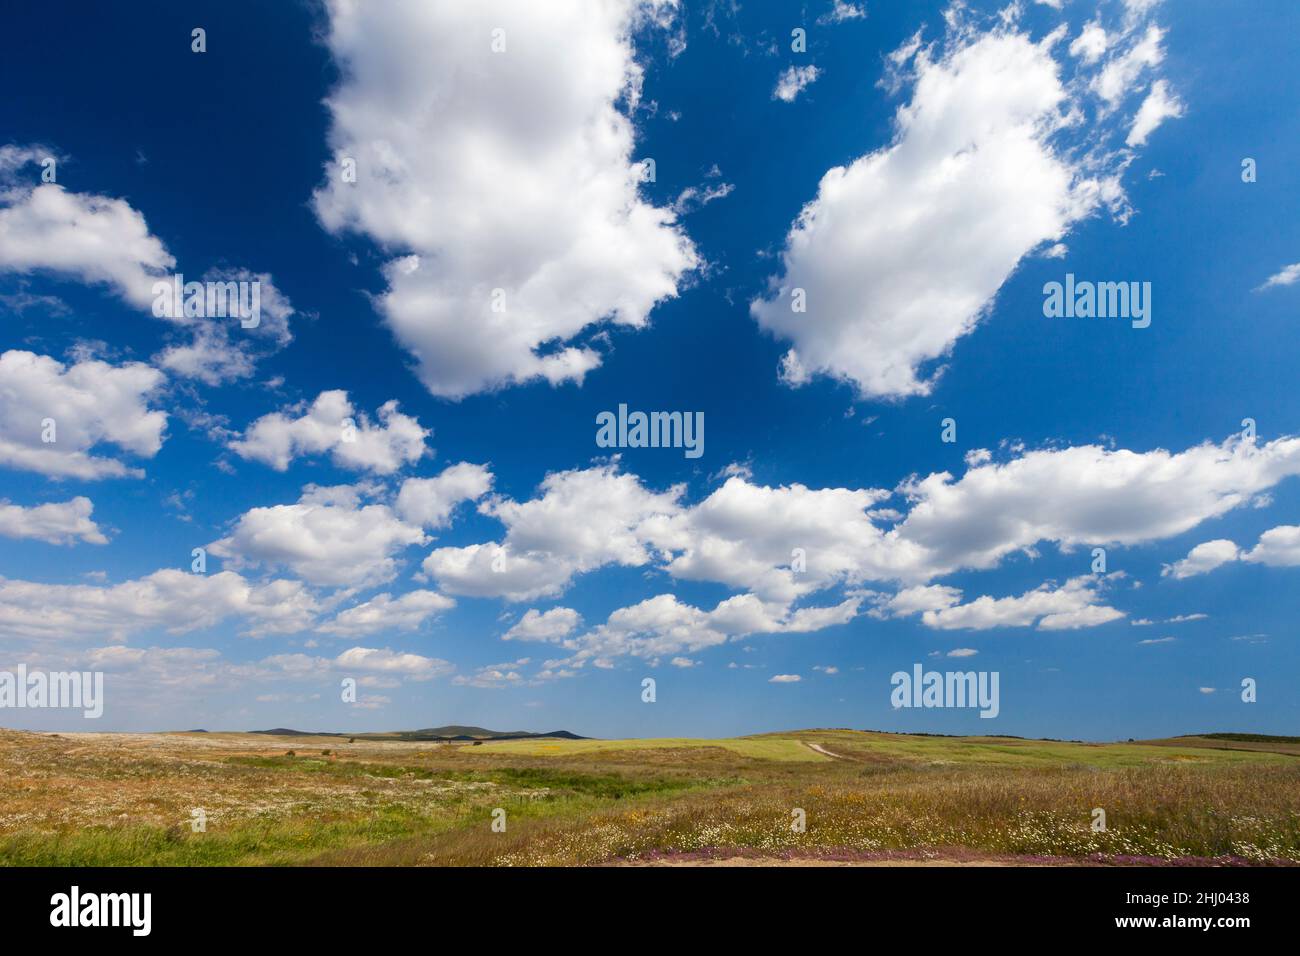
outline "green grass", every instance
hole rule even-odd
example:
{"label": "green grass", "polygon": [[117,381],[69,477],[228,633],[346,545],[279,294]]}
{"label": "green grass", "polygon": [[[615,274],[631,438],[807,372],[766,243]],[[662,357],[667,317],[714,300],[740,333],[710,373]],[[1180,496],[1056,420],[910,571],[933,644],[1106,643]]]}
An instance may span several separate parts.
{"label": "green grass", "polygon": [[273,771],[277,774],[327,774],[342,777],[367,777],[379,779],[410,779],[435,782],[474,783],[496,784],[524,791],[547,791],[532,798],[555,798],[576,794],[609,799],[619,799],[650,794],[664,794],[689,789],[715,786],[727,782],[687,777],[650,776],[639,778],[610,774],[581,773],[545,767],[509,767],[481,770],[460,770],[417,765],[340,763],[311,758],[278,756],[274,757],[235,757],[228,760],[232,764]]}
{"label": "green grass", "polygon": [[557,739],[521,740],[485,743],[474,750],[490,754],[504,754],[520,756],[561,757],[605,751],[626,751],[703,748],[719,748],[746,757],[763,760],[801,762],[822,762],[830,759],[812,751],[797,740],[786,737],[760,736],[728,739],[664,738],[613,740],[594,739],[573,741]]}
{"label": "green grass", "polygon": [[441,820],[378,803],[362,818],[336,820],[308,819],[245,824],[227,833],[213,827],[209,832],[193,833],[188,826],[95,827],[52,834],[21,834],[5,838],[0,844],[0,861],[9,866],[193,866],[284,865],[305,863],[328,848],[390,842],[418,833],[430,835],[454,825],[454,819]]}

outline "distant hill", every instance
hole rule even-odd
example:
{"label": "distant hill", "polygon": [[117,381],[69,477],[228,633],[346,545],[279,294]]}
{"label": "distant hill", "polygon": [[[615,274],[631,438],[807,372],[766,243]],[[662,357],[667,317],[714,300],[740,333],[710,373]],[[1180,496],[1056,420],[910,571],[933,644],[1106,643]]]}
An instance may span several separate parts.
{"label": "distant hill", "polygon": [[1185,747],[1190,746],[1224,750],[1268,752],[1300,757],[1300,737],[1249,733],[1215,732],[1190,735],[1140,742],[1146,744]]}
{"label": "distant hill", "polygon": [[1197,737],[1205,739],[1241,742],[1300,744],[1300,737],[1246,733],[1205,733],[1201,734],[1182,735],[1186,737]]}
{"label": "distant hill", "polygon": [[459,737],[474,739],[493,739],[503,737],[512,737],[536,735],[532,731],[495,731],[475,726],[459,725],[447,725],[438,727],[396,732],[400,735],[405,736],[454,738]]}
{"label": "distant hill", "polygon": [[589,739],[565,730],[546,732],[512,731],[495,731],[479,727],[460,725],[449,725],[440,727],[403,731],[368,733],[313,732],[284,728],[250,731],[258,734],[295,737],[300,736],[347,737],[362,740],[404,740],[411,741],[448,742],[482,740],[504,740],[546,738],[557,738],[573,740]]}
{"label": "distant hill", "polygon": [[502,740],[539,738],[544,737],[577,740],[585,738],[565,730],[549,732],[509,731],[497,731],[471,726],[449,725],[440,727],[409,731],[400,731],[393,735],[402,739],[415,740]]}

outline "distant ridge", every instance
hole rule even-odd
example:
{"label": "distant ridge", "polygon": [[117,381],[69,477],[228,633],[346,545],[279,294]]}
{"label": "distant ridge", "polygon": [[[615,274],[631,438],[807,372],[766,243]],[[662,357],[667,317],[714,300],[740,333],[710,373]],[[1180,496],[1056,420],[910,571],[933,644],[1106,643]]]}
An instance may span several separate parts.
{"label": "distant ridge", "polygon": [[[396,732],[393,736],[410,740],[500,740],[537,738],[588,739],[565,730],[548,732],[511,731],[501,732],[473,726],[449,725],[441,727]],[[391,736],[386,734],[378,736]]]}
{"label": "distant ridge", "polygon": [[1180,739],[1188,737],[1198,737],[1204,739],[1240,742],[1277,743],[1300,744],[1300,737],[1251,733],[1216,732],[1211,733],[1180,735]]}
{"label": "distant ridge", "polygon": [[249,731],[251,733],[279,736],[342,736],[338,733],[302,731],[286,728],[272,728],[274,729]]}
{"label": "distant ridge", "polygon": [[315,732],[283,728],[249,731],[258,734],[295,737],[301,736],[346,737],[362,740],[395,740],[443,742],[486,740],[502,740],[548,738],[576,740],[589,739],[565,730],[547,732],[511,731],[501,732],[478,727],[462,725],[449,725],[440,727],[404,731],[365,733]]}

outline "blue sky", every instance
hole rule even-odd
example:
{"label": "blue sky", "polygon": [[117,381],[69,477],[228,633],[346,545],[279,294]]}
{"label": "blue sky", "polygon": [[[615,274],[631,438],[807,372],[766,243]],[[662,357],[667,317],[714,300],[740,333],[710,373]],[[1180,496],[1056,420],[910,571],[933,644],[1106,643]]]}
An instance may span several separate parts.
{"label": "blue sky", "polygon": [[[721,735],[808,726],[1107,739],[1219,730],[1297,732],[1300,417],[1293,329],[1300,275],[1288,211],[1297,207],[1300,91],[1290,49],[1300,15],[1285,3],[968,3],[608,3],[596,5],[397,4],[357,17],[346,3],[155,5],[14,11],[0,44],[0,500],[0,667],[103,670],[108,698],[94,729],[401,729],[453,722],[612,736]],[[999,718],[963,709],[891,709],[890,674],[913,666],[1000,672]],[[1069,273],[1084,281],[1150,283],[1152,322],[1043,316],[1043,286]],[[595,416],[619,408],[704,414],[705,450],[597,447]],[[262,323],[153,314],[153,281],[258,281]],[[12,710],[5,726],[85,730],[76,712]],[[360,682],[358,703],[341,701],[342,679]],[[1242,678],[1258,682],[1258,701],[1241,701]],[[1106,573],[1093,573],[1092,548],[1106,548]]]}

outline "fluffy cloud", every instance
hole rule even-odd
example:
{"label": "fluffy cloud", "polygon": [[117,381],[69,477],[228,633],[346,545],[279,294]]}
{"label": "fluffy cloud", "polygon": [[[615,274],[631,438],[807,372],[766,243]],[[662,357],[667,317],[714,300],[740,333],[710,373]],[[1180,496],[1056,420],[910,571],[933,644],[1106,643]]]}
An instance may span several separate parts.
{"label": "fluffy cloud", "polygon": [[408,547],[426,543],[428,538],[420,528],[404,523],[386,503],[362,503],[372,490],[356,486],[308,487],[296,504],[253,508],[241,515],[230,534],[208,546],[212,554],[229,560],[236,569],[249,565],[282,566],[309,583],[317,585],[362,587],[383,584],[395,577],[399,565],[394,555]]}
{"label": "fluffy cloud", "polygon": [[0,193],[0,270],[21,273],[48,272],[86,283],[106,285],[131,305],[143,309],[150,307],[153,283],[175,266],[175,260],[149,231],[143,215],[123,200],[96,195],[72,193],[52,182],[29,188],[11,186]]}
{"label": "fluffy cloud", "polygon": [[581,624],[581,618],[577,611],[569,608],[557,607],[545,612],[539,612],[535,609],[528,610],[519,621],[503,635],[503,639],[553,642],[557,642],[569,636]]}
{"label": "fluffy cloud", "polygon": [[[160,281],[170,282],[177,264],[160,239],[151,234],[143,215],[123,200],[98,195],[73,193],[54,183],[31,186],[16,182],[16,171],[49,155],[48,151],[32,147],[6,146],[0,154],[0,272],[46,273],[108,288],[134,308],[152,310],[155,299],[154,286]],[[244,269],[217,269],[204,275],[206,281],[258,281],[261,321],[254,329],[243,329],[234,320],[167,315],[174,328],[173,337],[180,339],[155,356],[155,363],[175,374],[213,385],[251,376],[258,359],[290,342],[288,318],[294,313],[288,299],[275,287],[269,275]]]}
{"label": "fluffy cloud", "polygon": [[859,583],[865,576],[892,577],[884,565],[906,548],[894,548],[887,554],[881,530],[874,524],[868,510],[891,493],[876,489],[811,489],[799,484],[774,488],[756,485],[735,475],[700,504],[648,526],[657,547],[672,555],[666,568],[674,577],[722,582],[733,587],[750,589],[766,599],[785,603],[836,583]]}
{"label": "fluffy cloud", "polygon": [[[1024,452],[1004,463],[977,454],[960,480],[946,473],[905,481],[899,490],[912,506],[905,516],[877,506],[891,493],[877,489],[810,489],[803,486],[764,487],[737,473],[695,506],[683,504],[681,487],[658,493],[611,465],[550,475],[527,502],[491,495],[478,508],[507,529],[502,542],[434,550],[423,567],[448,593],[504,596],[513,600],[562,591],[576,575],[610,565],[644,567],[744,590],[705,611],[665,593],[611,613],[605,622],[586,631],[572,608],[530,609],[506,634],[507,639],[550,642],[571,652],[568,660],[548,661],[533,679],[568,676],[588,663],[603,667],[623,656],[670,660],[747,635],[814,631],[852,621],[866,597],[885,616],[915,616],[937,630],[1018,627],[1058,630],[1091,627],[1124,616],[1101,599],[1102,579],[1091,577],[1046,585],[1017,596],[964,601],[960,589],[925,581],[961,568],[994,568],[1006,555],[1050,541],[1066,548],[1090,544],[1133,545],[1170,537],[1251,501],[1300,469],[1300,438],[1281,438],[1265,444],[1235,438],[1177,453],[1117,451],[1094,446]],[[379,486],[309,487],[297,504],[252,509],[210,550],[235,562],[286,567],[312,584],[355,587],[391,579],[401,550],[428,541],[423,527],[444,523],[452,502],[487,490],[487,471],[464,463],[445,469],[437,486],[417,485],[404,510],[378,497],[394,495]],[[233,572],[205,576],[160,571],[150,578],[109,588],[48,586],[6,581],[0,591],[0,625],[15,633],[123,633],[155,626],[186,630],[238,615],[256,632],[302,629],[319,615],[319,603],[295,581],[253,586]],[[442,593],[418,590],[398,597],[385,593],[338,614],[320,630],[349,637],[389,629],[412,629],[452,604]],[[1296,561],[1300,530],[1282,525],[1265,534],[1245,559],[1281,565]],[[798,607],[805,596],[835,586],[858,587],[866,581],[912,582],[892,596],[852,590],[839,604]]]}
{"label": "fluffy cloud", "polygon": [[160,629],[174,634],[209,628],[231,617],[242,620],[247,634],[292,633],[309,626],[318,609],[315,597],[298,582],[278,580],[256,585],[232,571],[203,575],[164,568],[145,577],[110,586],[49,584],[0,578],[0,635],[55,640],[70,638],[105,637],[122,640],[132,634]]}
{"label": "fluffy cloud", "polygon": [[152,358],[155,363],[180,378],[196,379],[210,386],[252,377],[255,371],[256,361],[248,348],[232,341],[227,326],[214,322],[196,327],[192,337],[187,343],[168,346]]}
{"label": "fluffy cloud", "polygon": [[655,659],[693,652],[753,634],[806,633],[846,623],[857,615],[861,600],[853,598],[834,606],[806,608],[791,612],[788,607],[761,601],[753,595],[738,595],[722,601],[711,612],[686,604],[670,594],[663,594],[612,612],[605,623],[580,636],[560,642],[576,654],[564,662],[548,662],[580,667],[589,661],[599,667],[610,667],[614,659],[623,656]]}
{"label": "fluffy cloud", "polygon": [[1206,573],[1226,563],[1237,561],[1240,551],[1234,542],[1224,539],[1216,539],[1195,546],[1185,558],[1165,567],[1162,571],[1162,575],[1180,579]]}
{"label": "fluffy cloud", "polygon": [[1095,63],[1106,51],[1108,44],[1107,33],[1098,21],[1091,21],[1082,28],[1078,36],[1069,46],[1069,53],[1073,56],[1080,57],[1085,64]]}
{"label": "fluffy cloud", "polygon": [[363,603],[342,611],[331,621],[318,628],[321,632],[349,637],[366,635],[386,630],[412,631],[418,628],[428,619],[455,606],[453,600],[435,592],[426,590],[414,590],[395,598],[387,593],[378,595]]}
{"label": "fluffy cloud", "polygon": [[1202,543],[1194,547],[1185,558],[1165,567],[1162,574],[1178,579],[1182,579],[1210,572],[1223,565],[1237,561],[1243,561],[1279,567],[1300,566],[1300,526],[1280,525],[1264,532],[1253,549],[1247,551],[1239,548],[1234,542],[1222,538]]}
{"label": "fluffy cloud", "polygon": [[107,544],[107,539],[92,518],[93,504],[89,498],[78,496],[67,501],[30,507],[23,507],[0,500],[0,536],[23,539],[35,539],[54,544],[71,544],[79,540],[94,544]]}
{"label": "fluffy cloud", "polygon": [[1288,526],[1282,525],[1269,530],[1262,534],[1255,548],[1242,556],[1243,560],[1274,566],[1300,566],[1300,526]]}
{"label": "fluffy cloud", "polygon": [[562,592],[575,574],[585,573],[607,565],[642,566],[651,559],[646,546],[655,525],[677,511],[681,487],[657,494],[644,488],[635,476],[618,473],[614,465],[548,475],[541,485],[541,496],[522,503],[496,496],[480,504],[479,511],[502,522],[507,531],[503,542],[436,549],[425,559],[422,569],[448,593],[475,596],[502,596],[517,602]]}
{"label": "fluffy cloud", "polygon": [[1022,452],[1007,461],[995,461],[991,452],[973,453],[961,478],[945,472],[904,481],[895,492],[909,504],[905,514],[877,506],[896,493],[880,489],[766,487],[736,473],[697,505],[684,505],[679,487],[658,494],[612,466],[554,474],[544,482],[540,496],[524,503],[490,497],[478,510],[503,522],[507,530],[503,541],[434,550],[422,567],[447,593],[526,599],[563,592],[574,576],[612,564],[660,568],[676,578],[712,582],[747,591],[761,601],[785,607],[830,586],[860,586],[872,581],[908,584],[896,597],[898,611],[945,607],[950,590],[918,587],[956,570],[990,570],[1014,552],[1033,556],[1037,546],[1049,542],[1061,548],[1136,545],[1173,537],[1259,498],[1281,480],[1300,473],[1300,438],[1280,438],[1264,445],[1234,437],[1220,444],[1206,443],[1181,452],[1116,450],[1093,445]]}
{"label": "fluffy cloud", "polygon": [[411,678],[417,680],[426,680],[449,673],[454,669],[448,662],[411,653],[399,653],[386,648],[382,649],[355,647],[341,653],[333,662],[334,667],[341,671],[356,671]]}
{"label": "fluffy cloud", "polygon": [[801,92],[819,77],[820,71],[816,66],[810,65],[803,66],[791,66],[780,75],[772,94],[772,98],[788,103],[794,101]]}
{"label": "fluffy cloud", "polygon": [[378,411],[379,423],[374,423],[363,413],[356,412],[345,390],[333,390],[320,393],[309,407],[296,406],[283,412],[270,413],[256,420],[241,437],[230,442],[229,448],[242,458],[261,462],[283,472],[295,458],[329,452],[336,466],[386,475],[417,461],[427,453],[425,439],[431,433],[420,426],[417,420],[400,412],[395,401],[386,402]]}
{"label": "fluffy cloud", "polygon": [[[326,100],[333,119],[329,142],[336,157],[315,197],[316,214],[328,231],[359,231],[399,255],[384,268],[388,286],[377,303],[399,342],[416,356],[421,381],[436,395],[456,398],[497,386],[532,380],[578,381],[601,361],[598,352],[572,339],[598,322],[643,327],[654,304],[676,294],[683,274],[697,266],[697,255],[669,209],[655,208],[638,195],[644,168],[633,161],[634,129],[619,102],[636,103],[641,77],[630,38],[635,29],[670,17],[674,0],[559,0],[544,4],[515,0],[438,4],[406,0],[371,9],[350,0],[329,0],[326,41],[345,78]],[[356,182],[343,181],[343,162],[355,161]]]}
{"label": "fluffy cloud", "polygon": [[960,603],[962,594],[959,588],[943,585],[920,585],[903,589],[882,602],[875,616],[890,616],[901,617],[947,609]]}
{"label": "fluffy cloud", "polygon": [[530,663],[530,658],[522,658],[516,661],[489,665],[479,668],[471,675],[455,677],[453,684],[485,688],[498,688],[536,683],[538,681],[526,679],[521,670]]}
{"label": "fluffy cloud", "polygon": [[[144,458],[152,458],[161,446],[167,417],[164,412],[148,408],[153,393],[164,383],[161,372],[139,362],[115,366],[99,360],[86,359],[67,366],[52,358],[14,349],[0,355],[0,464],[55,477],[73,477],[88,480],[142,474],[118,460],[93,454],[94,449],[107,444]],[[52,421],[54,441],[48,441],[47,420]]]}
{"label": "fluffy cloud", "polygon": [[289,320],[295,313],[291,302],[275,285],[270,274],[240,270],[215,270],[203,276],[206,282],[257,282],[259,305],[257,326],[244,329],[239,319],[218,317],[180,318],[174,320],[189,336],[188,340],[170,345],[153,358],[154,363],[180,377],[196,379],[211,386],[251,377],[259,360],[277,349],[287,346],[292,340]]}
{"label": "fluffy cloud", "polygon": [[1126,141],[1128,146],[1143,146],[1150,135],[1165,119],[1181,117],[1184,112],[1184,106],[1178,98],[1170,94],[1167,83],[1164,79],[1156,81],[1138,111]]}
{"label": "fluffy cloud", "polygon": [[816,20],[819,25],[840,23],[851,20],[865,18],[867,14],[863,5],[851,3],[846,0],[833,0],[831,9]]}
{"label": "fluffy cloud", "polygon": [[455,507],[463,502],[480,499],[491,489],[493,478],[489,470],[484,466],[462,462],[449,467],[433,478],[409,478],[403,482],[396,500],[396,510],[407,522],[426,528],[440,528],[446,526]]}
{"label": "fluffy cloud", "polygon": [[729,636],[725,627],[717,625],[712,613],[683,603],[671,594],[663,594],[612,612],[606,623],[579,639],[580,659],[588,657],[607,659],[627,654],[643,657],[655,657],[695,651],[725,643]]}
{"label": "fluffy cloud", "polygon": [[654,494],[632,475],[621,475],[610,465],[583,471],[561,472],[546,478],[541,496],[525,503],[492,499],[479,509],[507,524],[503,542],[434,550],[423,569],[450,593],[504,596],[517,600],[562,591],[575,575],[614,563],[637,567],[656,560],[676,578],[713,581],[753,591],[782,605],[835,583],[856,583],[870,576],[896,577],[888,566],[910,550],[904,544],[884,549],[882,532],[872,524],[870,507],[890,493],[877,489],[763,488],[735,475],[692,510],[679,506],[681,488]]}
{"label": "fluffy cloud", "polygon": [[[1044,245],[1058,243],[1075,224],[1105,205],[1118,213],[1123,207],[1118,158],[1101,165],[1102,143],[1117,134],[1116,124],[1084,121],[1082,82],[1064,83],[1055,53],[1062,29],[1035,43],[1016,27],[1014,15],[985,33],[976,28],[959,8],[951,12],[948,46],[938,53],[913,38],[889,63],[894,74],[913,63],[911,101],[897,110],[893,143],[823,175],[816,197],[805,206],[786,238],[781,274],[770,279],[768,295],[751,302],[751,312],[762,327],[794,345],[782,360],[782,378],[796,386],[822,373],[853,383],[863,396],[897,397],[928,394],[934,382],[921,368],[946,354],[987,313],[999,288],[1024,257]],[[1132,69],[1107,62],[1097,77],[1099,95],[1119,97]],[[1145,49],[1127,52],[1125,63],[1142,63]],[[1079,47],[1080,54],[1096,48],[1095,38]]]}
{"label": "fluffy cloud", "polygon": [[[1049,583],[1019,596],[999,598],[982,596],[968,603],[960,603],[960,592],[950,588],[932,592],[933,604],[939,604],[941,599],[948,602],[947,606],[932,606],[920,612],[922,621],[927,627],[946,630],[955,629],[985,630],[1002,627],[1027,627],[1035,625],[1041,630],[1066,630],[1096,626],[1125,617],[1122,611],[1100,604],[1099,590],[1104,582],[1096,578],[1077,577],[1058,588]],[[915,613],[916,607],[904,604],[898,614]]]}
{"label": "fluffy cloud", "polygon": [[1144,34],[1108,60],[1093,80],[1091,85],[1094,92],[1111,107],[1117,106],[1122,99],[1135,88],[1145,71],[1156,68],[1163,59],[1162,39],[1164,34],[1158,26],[1151,24]]}
{"label": "fluffy cloud", "polygon": [[[1172,537],[1250,502],[1288,476],[1300,475],[1300,438],[1284,438],[1262,445],[1233,437],[1218,445],[1207,443],[1181,452],[1112,450],[1093,445],[1025,452],[1006,462],[994,462],[990,454],[975,454],[960,480],[945,472],[903,482],[899,490],[910,506],[905,517],[886,530],[886,512],[873,507],[890,495],[879,489],[809,489],[799,485],[768,489],[735,475],[703,502],[648,524],[646,531],[674,576],[744,587],[769,600],[787,602],[833,585],[895,580],[918,585],[960,569],[990,569],[1014,552],[1028,553],[1045,541],[1067,549],[1088,545],[1135,545]],[[899,593],[898,601],[941,600],[944,590],[919,588]],[[804,571],[794,571],[794,548],[803,549]]]}
{"label": "fluffy cloud", "polygon": [[[28,665],[59,669],[74,667],[103,671],[111,675],[113,692],[108,703],[115,718],[146,701],[151,709],[164,700],[184,708],[194,706],[195,694],[236,693],[258,685],[273,685],[277,691],[256,696],[262,702],[301,702],[319,697],[324,682],[332,682],[335,694],[339,677],[354,677],[362,687],[395,687],[409,681],[419,682],[450,673],[454,668],[444,660],[378,648],[352,647],[333,659],[300,653],[277,654],[249,662],[231,662],[214,648],[110,645],[71,652],[61,650],[58,655],[26,655]],[[389,699],[364,695],[352,706],[369,709]]]}
{"label": "fluffy cloud", "polygon": [[1261,445],[1234,437],[1219,444],[1205,443],[1182,452],[1110,450],[1094,445],[1029,452],[1003,464],[991,462],[968,470],[959,481],[944,472],[905,485],[905,492],[914,503],[905,520],[894,529],[897,537],[919,548],[911,577],[929,577],[961,568],[993,568],[1004,556],[1048,540],[1067,548],[1085,545],[1132,545],[1172,537],[1251,501],[1284,478],[1300,474],[1300,438],[1283,438]]}

